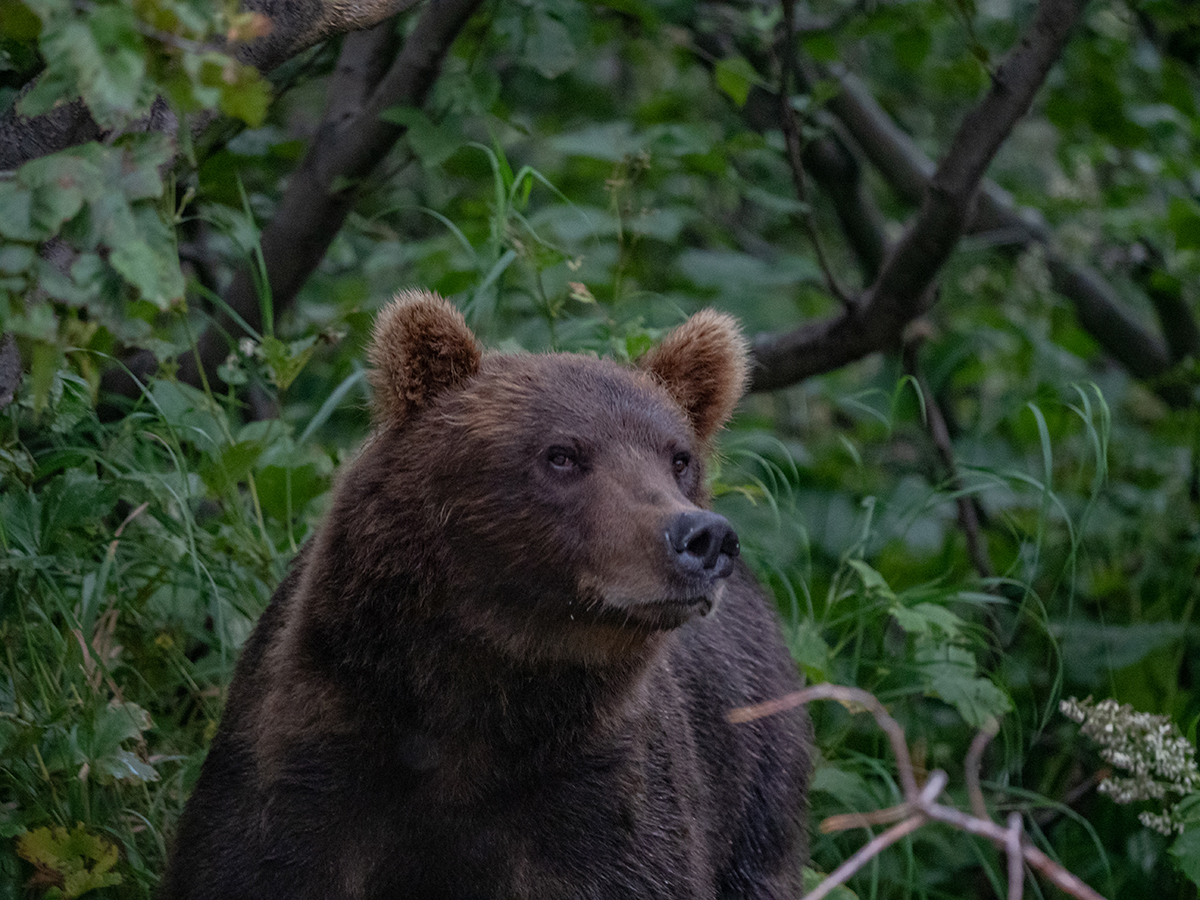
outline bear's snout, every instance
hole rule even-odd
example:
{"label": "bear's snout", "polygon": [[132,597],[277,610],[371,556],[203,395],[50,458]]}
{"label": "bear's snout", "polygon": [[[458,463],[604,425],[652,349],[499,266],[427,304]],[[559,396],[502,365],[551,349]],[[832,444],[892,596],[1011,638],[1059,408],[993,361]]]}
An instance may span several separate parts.
{"label": "bear's snout", "polygon": [[724,578],[730,575],[741,547],[736,533],[725,517],[706,510],[694,510],[677,514],[670,522],[666,532],[666,538],[674,564],[683,575],[711,578]]}

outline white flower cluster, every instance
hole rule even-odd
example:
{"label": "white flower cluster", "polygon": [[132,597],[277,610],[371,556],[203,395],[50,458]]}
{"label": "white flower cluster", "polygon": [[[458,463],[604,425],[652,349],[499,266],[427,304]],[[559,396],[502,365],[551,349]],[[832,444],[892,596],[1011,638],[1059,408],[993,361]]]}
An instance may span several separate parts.
{"label": "white flower cluster", "polygon": [[1089,698],[1082,701],[1072,698],[1061,701],[1061,713],[1082,724],[1081,733],[1099,745],[1101,758],[1115,767],[1130,772],[1129,776],[1108,776],[1099,786],[1100,791],[1109,795],[1119,804],[1145,800],[1167,800],[1169,795],[1174,795],[1161,815],[1147,812],[1140,814],[1139,819],[1144,825],[1166,834],[1183,831],[1184,825],[1174,814],[1174,803],[1182,797],[1200,789],[1200,772],[1197,768],[1194,747],[1167,716],[1143,713],[1109,698],[1096,703]]}

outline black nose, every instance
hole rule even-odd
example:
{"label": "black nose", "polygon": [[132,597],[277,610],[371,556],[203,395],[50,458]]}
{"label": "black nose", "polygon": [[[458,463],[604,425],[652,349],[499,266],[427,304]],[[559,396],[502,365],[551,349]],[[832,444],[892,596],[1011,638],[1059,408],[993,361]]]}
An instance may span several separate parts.
{"label": "black nose", "polygon": [[739,554],[740,547],[736,532],[723,516],[704,510],[697,510],[679,514],[670,522],[666,535],[676,566],[687,574],[719,578],[727,577],[732,571],[734,558]]}

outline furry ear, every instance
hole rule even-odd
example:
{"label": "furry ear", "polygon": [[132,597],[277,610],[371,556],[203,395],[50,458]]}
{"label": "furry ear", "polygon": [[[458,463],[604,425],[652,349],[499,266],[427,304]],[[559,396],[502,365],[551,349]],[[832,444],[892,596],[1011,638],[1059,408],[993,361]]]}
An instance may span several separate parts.
{"label": "furry ear", "polygon": [[376,425],[399,424],[430,403],[440,393],[460,387],[479,370],[481,352],[475,337],[456,308],[438,295],[424,290],[401,291],[378,315],[368,351],[368,358],[372,368],[368,376],[374,392],[374,417]]}
{"label": "furry ear", "polygon": [[669,333],[661,344],[650,351],[638,361],[639,367],[658,378],[687,415],[698,437],[706,442],[725,424],[746,388],[748,380],[748,345],[735,318],[712,310],[703,310]]}

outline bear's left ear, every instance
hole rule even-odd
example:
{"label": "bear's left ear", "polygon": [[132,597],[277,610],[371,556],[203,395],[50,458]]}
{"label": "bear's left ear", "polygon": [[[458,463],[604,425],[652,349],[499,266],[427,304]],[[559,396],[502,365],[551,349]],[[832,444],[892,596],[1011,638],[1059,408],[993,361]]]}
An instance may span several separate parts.
{"label": "bear's left ear", "polygon": [[478,344],[460,312],[446,300],[429,291],[405,291],[398,294],[378,315],[368,351],[370,365],[369,380],[373,388],[375,425],[398,425],[428,405],[438,394],[460,387],[480,370],[481,354]]}
{"label": "bear's left ear", "polygon": [[703,310],[669,333],[661,344],[651,350],[638,361],[638,366],[658,378],[687,415],[699,439],[706,442],[723,426],[746,389],[748,378],[748,345],[735,318],[712,310]]}

